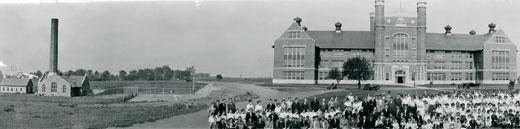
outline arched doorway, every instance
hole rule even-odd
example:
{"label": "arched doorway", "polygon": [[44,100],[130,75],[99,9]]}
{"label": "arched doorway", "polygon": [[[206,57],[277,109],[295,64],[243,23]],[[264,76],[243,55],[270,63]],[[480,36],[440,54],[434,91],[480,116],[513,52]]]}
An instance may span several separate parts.
{"label": "arched doorway", "polygon": [[406,74],[404,71],[400,70],[395,72],[396,83],[405,83],[406,78],[405,74]]}

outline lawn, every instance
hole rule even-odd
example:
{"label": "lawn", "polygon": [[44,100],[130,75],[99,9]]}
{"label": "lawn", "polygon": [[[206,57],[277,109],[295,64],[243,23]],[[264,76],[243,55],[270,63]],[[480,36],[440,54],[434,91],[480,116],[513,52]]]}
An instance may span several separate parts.
{"label": "lawn", "polygon": [[[264,83],[262,84],[257,84],[255,85],[266,87],[277,90],[287,92],[301,92],[306,91],[323,90],[330,86],[326,84],[278,84],[268,83]],[[355,90],[359,89],[357,84],[342,84],[338,86],[338,89]],[[380,85],[382,90],[383,89],[403,88],[412,88],[410,87],[395,85]],[[365,84],[362,84],[362,88],[364,85]]]}
{"label": "lawn", "polygon": [[[480,89],[508,89],[507,84],[481,84],[479,88]],[[456,85],[446,84],[435,84],[431,85],[427,84],[425,85],[421,85],[419,86],[431,88],[435,88],[450,89],[457,88],[457,86]],[[520,89],[520,85],[516,84],[515,87],[515,89]]]}
{"label": "lawn", "polygon": [[[317,95],[316,96],[320,101],[322,97],[323,98],[326,98],[327,100],[331,97],[338,97],[339,100],[344,100],[345,96],[350,94],[350,93],[354,96],[359,96],[364,97],[370,94],[371,96],[378,95],[388,95],[395,96],[399,94],[408,94],[413,95],[418,94],[416,95],[431,94],[435,94],[441,92],[443,92],[442,91],[427,89],[418,89],[400,90],[396,89],[394,90],[390,89],[392,90],[380,90],[376,91],[358,90],[347,90],[334,92]],[[314,97],[315,96],[310,96],[312,97],[307,97],[310,99]]]}
{"label": "lawn", "polygon": [[143,104],[127,103],[123,100],[124,95],[117,95],[98,97],[99,96],[77,97],[72,98],[64,97],[48,97],[19,94],[2,94],[0,97],[0,128],[10,129],[21,128],[95,128],[122,127],[129,126],[138,123],[153,121],[181,114],[199,111],[206,108],[207,104],[194,104],[189,107],[184,104],[161,104],[157,103]]}
{"label": "lawn", "polygon": [[[173,86],[173,84],[187,84],[180,82],[154,82],[148,84],[145,82],[90,82],[94,87],[107,89],[103,92],[94,96],[76,97],[62,97],[38,96],[27,94],[0,94],[0,128],[4,129],[31,128],[47,128],[51,129],[74,128],[97,128],[120,127],[127,127],[135,124],[147,122],[152,122],[156,120],[167,118],[178,115],[185,114],[207,109],[209,103],[214,101],[215,98],[226,96],[226,98],[233,98],[238,101],[243,101],[259,97],[254,94],[248,92],[244,93],[230,93],[231,91],[212,92],[209,96],[201,98],[179,102],[156,101],[152,102],[131,102],[127,101],[132,97],[125,94],[125,90],[118,90],[133,84],[142,84],[142,86],[162,87]],[[198,83],[199,87],[202,87],[204,83]]]}
{"label": "lawn", "polygon": [[139,92],[144,93],[162,93],[162,92],[178,94],[187,94],[192,92],[193,87],[195,92],[200,89],[207,85],[206,83],[195,83],[195,84],[194,88],[192,82],[180,81],[92,81],[91,80],[90,85],[92,89],[101,89],[105,90],[104,92],[100,93],[101,95],[114,94],[123,93],[125,87],[132,87],[139,88]]}
{"label": "lawn", "polygon": [[203,81],[220,82],[228,82],[233,83],[250,84],[257,84],[268,83],[272,83],[272,79],[270,78],[236,78],[224,77],[223,79],[209,78],[201,79],[198,81]]}

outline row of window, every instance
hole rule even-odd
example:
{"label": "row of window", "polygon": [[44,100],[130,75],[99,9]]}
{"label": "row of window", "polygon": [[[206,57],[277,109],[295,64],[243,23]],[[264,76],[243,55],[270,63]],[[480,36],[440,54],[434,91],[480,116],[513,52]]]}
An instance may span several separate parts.
{"label": "row of window", "polygon": [[283,71],[283,79],[301,80],[302,80],[306,79],[304,78],[305,72],[301,71]]}
{"label": "row of window", "polygon": [[509,55],[509,51],[492,50],[492,69],[509,69],[509,61],[510,63]]}
{"label": "row of window", "polygon": [[[58,87],[56,82],[52,82],[51,85],[51,92],[57,92],[57,89]],[[41,92],[46,92],[46,86],[47,85],[43,84],[42,83]],[[62,92],[65,93],[66,93],[67,89],[67,87],[68,86],[64,85],[62,87]]]}
{"label": "row of window", "polygon": [[[451,73],[451,79],[448,79],[453,81],[462,80],[473,80],[473,73]],[[447,80],[446,73],[427,73],[427,80],[431,81],[432,80],[439,80],[443,81]]]}
{"label": "row of window", "polygon": [[18,92],[18,91],[22,92],[23,90],[23,88],[14,88],[10,87],[12,88],[7,88],[3,87],[2,90],[3,91],[13,91]]}
{"label": "row of window", "polygon": [[[473,62],[467,62],[457,61],[453,61],[449,64],[445,62],[447,61],[434,61],[433,64],[431,60],[430,62],[427,66],[428,69],[460,69],[473,69]],[[447,68],[447,66],[450,66],[450,68]]]}
{"label": "row of window", "polygon": [[492,73],[492,80],[510,80],[509,75],[509,73]]}
{"label": "row of window", "polygon": [[298,39],[301,38],[301,32],[299,31],[293,31],[289,32],[290,34],[290,38],[294,39]]}
{"label": "row of window", "polygon": [[305,47],[284,47],[283,49],[284,55],[283,53],[284,63],[284,67],[304,67],[305,61]]}
{"label": "row of window", "polygon": [[497,43],[505,43],[506,42],[506,38],[504,37],[495,37]]}
{"label": "row of window", "polygon": [[473,58],[473,54],[470,52],[460,52],[442,51],[428,51],[427,56],[428,58],[445,59],[450,59],[448,58],[455,59],[471,59]]}
{"label": "row of window", "polygon": [[328,51],[329,52],[373,52],[372,50],[360,49],[320,49],[320,51],[324,52]]}

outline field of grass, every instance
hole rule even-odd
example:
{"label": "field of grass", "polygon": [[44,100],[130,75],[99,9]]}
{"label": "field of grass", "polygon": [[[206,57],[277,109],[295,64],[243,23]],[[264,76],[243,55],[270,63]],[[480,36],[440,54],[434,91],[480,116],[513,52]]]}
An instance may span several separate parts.
{"label": "field of grass", "polygon": [[223,79],[219,80],[215,78],[209,78],[201,79],[198,81],[203,81],[220,82],[229,82],[233,83],[250,84],[254,84],[271,83],[272,81],[272,79],[270,78],[234,78],[224,77]]}
{"label": "field of grass", "polygon": [[[101,95],[116,94],[124,93],[124,88],[128,87],[132,87],[139,88],[139,92],[144,93],[157,93],[161,92],[180,94],[187,94],[192,92],[192,82],[178,81],[92,81],[91,80],[90,85],[92,89],[101,89],[106,90],[103,92],[99,94]],[[207,85],[206,83],[195,83],[194,90],[195,92],[200,89]]]}
{"label": "field of grass", "polygon": [[[441,91],[428,89],[412,89],[408,90],[380,90],[376,91],[356,90],[349,90],[334,92],[317,95],[315,96],[319,99],[324,98],[328,100],[331,97],[338,97],[339,100],[344,100],[345,96],[350,94],[351,92],[353,96],[359,96],[364,97],[370,94],[371,96],[378,95],[388,95],[395,96],[399,94],[408,94],[412,95],[417,94],[415,95],[432,94],[436,94],[443,91]],[[313,96],[307,98],[310,98],[308,99],[315,97]]]}
{"label": "field of grass", "polygon": [[[152,122],[156,120],[167,118],[178,115],[185,114],[207,109],[209,103],[220,97],[233,98],[238,101],[244,101],[250,99],[257,98],[258,96],[249,92],[239,93],[229,93],[233,91],[212,92],[209,96],[201,98],[179,102],[156,101],[150,102],[132,102],[128,101],[131,97],[124,90],[125,87],[138,85],[140,87],[174,87],[178,84],[186,86],[188,82],[160,82],[154,81],[150,82],[140,81],[118,81],[114,82],[91,82],[91,87],[99,89],[106,89],[101,93],[93,96],[77,97],[62,97],[38,96],[27,94],[0,94],[0,128],[10,129],[25,128],[49,128],[53,129],[72,128],[97,128],[120,127],[127,127],[135,124],[147,122]],[[198,83],[197,88],[201,88],[207,84],[202,83]]]}
{"label": "field of grass", "polygon": [[[507,84],[481,84],[479,88],[480,89],[508,89]],[[421,86],[431,88],[457,88],[457,86],[456,85],[446,84],[435,84],[431,85],[428,84],[424,85],[419,85]],[[516,84],[514,88],[516,89],[520,89],[520,85]]]}
{"label": "field of grass", "polygon": [[134,124],[158,120],[177,115],[198,111],[206,108],[207,104],[194,104],[188,108],[185,104],[162,104],[158,103],[142,104],[127,103],[124,99],[125,95],[95,96],[67,98],[69,97],[57,97],[39,96],[19,94],[2,94],[0,97],[0,128],[10,129],[23,128],[96,128],[121,127],[130,126]]}
{"label": "field of grass", "polygon": [[[266,87],[277,90],[287,92],[299,92],[306,91],[323,90],[330,86],[329,85],[323,84],[279,84],[265,83],[263,84],[257,84],[255,85]],[[359,89],[357,84],[342,84],[338,86],[338,89],[355,90]],[[381,85],[382,90],[383,89],[400,88],[411,88],[409,87],[402,86],[396,85]],[[364,84],[362,84],[362,86],[363,88]]]}

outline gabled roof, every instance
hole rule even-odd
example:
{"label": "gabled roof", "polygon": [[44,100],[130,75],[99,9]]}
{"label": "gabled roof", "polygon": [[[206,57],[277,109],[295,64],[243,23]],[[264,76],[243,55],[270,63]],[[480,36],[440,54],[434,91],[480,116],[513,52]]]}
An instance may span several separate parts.
{"label": "gabled roof", "polygon": [[[305,31],[317,42],[317,46],[321,48],[327,48],[340,49],[344,48],[355,49],[373,49],[375,48],[370,31],[342,31],[341,33],[337,33],[334,31]],[[483,49],[483,45],[493,34],[474,35],[464,34],[455,34],[447,35],[443,33],[427,33],[426,38],[425,44],[427,50],[451,50],[472,51],[481,50]]]}
{"label": "gabled roof", "polygon": [[[56,76],[63,79],[68,82],[73,86],[70,87],[82,87],[83,83],[87,78],[87,76],[86,75],[80,76],[61,76],[54,74]],[[50,73],[47,73],[42,76],[39,81],[41,81],[47,78],[48,78],[48,77]]]}
{"label": "gabled roof", "polygon": [[60,76],[68,82],[72,84],[72,87],[82,87],[83,81],[84,83],[85,76]]}
{"label": "gabled roof", "polygon": [[483,45],[491,36],[491,34],[478,35],[460,34],[455,34],[447,35],[443,33],[427,33],[426,38],[425,44],[427,50],[455,50],[470,51],[481,50],[483,49]]}
{"label": "gabled roof", "polygon": [[337,33],[334,31],[305,31],[317,42],[317,46],[321,48],[342,48],[363,49],[374,49],[375,45],[371,39],[371,35],[370,31],[342,31],[341,33]]}
{"label": "gabled roof", "polygon": [[0,86],[9,86],[22,87],[26,87],[29,83],[30,80],[31,82],[31,79],[26,79],[10,78],[5,78],[1,81],[3,82],[0,82]]}

